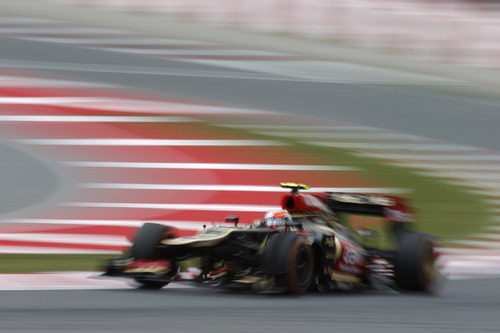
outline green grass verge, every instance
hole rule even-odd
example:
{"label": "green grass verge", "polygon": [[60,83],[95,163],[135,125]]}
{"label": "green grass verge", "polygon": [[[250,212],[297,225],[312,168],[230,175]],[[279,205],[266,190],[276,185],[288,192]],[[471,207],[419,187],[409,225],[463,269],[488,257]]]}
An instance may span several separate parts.
{"label": "green grass verge", "polygon": [[313,150],[320,154],[333,163],[348,165],[359,168],[369,179],[373,179],[389,187],[405,188],[409,191],[404,197],[408,198],[411,205],[416,209],[417,219],[415,226],[419,231],[429,233],[446,241],[464,237],[478,231],[488,224],[488,219],[490,215],[490,206],[483,201],[479,196],[467,191],[463,188],[435,177],[425,176],[411,169],[396,166],[373,159],[359,156],[345,151],[302,144],[298,144],[302,149]]}
{"label": "green grass verge", "polygon": [[0,257],[0,273],[16,273],[39,272],[68,271],[97,271],[103,269],[106,261],[118,255],[73,254],[61,255],[57,254],[2,254]]}
{"label": "green grass verge", "polygon": [[[490,213],[490,207],[478,196],[467,191],[463,188],[449,183],[434,177],[424,176],[413,170],[396,166],[373,159],[362,157],[343,150],[316,146],[285,139],[261,135],[233,128],[216,127],[222,132],[256,138],[277,140],[287,143],[300,154],[320,156],[323,161],[335,165],[346,165],[358,168],[369,178],[388,187],[406,188],[410,192],[404,196],[409,199],[412,206],[416,208],[418,216],[418,222],[415,226],[420,231],[429,233],[445,241],[463,237],[478,231],[487,224]],[[0,272],[76,271],[99,270],[106,260],[117,256],[109,255],[39,255],[9,254],[0,256]],[[281,181],[294,181],[294,179],[284,179]]]}
{"label": "green grass verge", "polygon": [[[363,157],[345,150],[308,144],[291,139],[258,134],[235,128],[224,128],[222,130],[235,134],[241,134],[245,133],[256,138],[279,141],[286,143],[296,149],[299,154],[320,156],[322,160],[330,164],[351,166],[360,169],[364,176],[381,184],[385,187],[393,187],[405,189],[409,191],[404,197],[408,199],[412,207],[416,209],[418,222],[414,225],[418,231],[429,233],[445,241],[464,237],[479,231],[486,226],[491,215],[491,208],[480,196],[468,191],[463,187],[455,185],[436,177],[419,174],[417,170],[398,166],[372,158]],[[286,179],[282,181],[295,181],[292,179]]]}

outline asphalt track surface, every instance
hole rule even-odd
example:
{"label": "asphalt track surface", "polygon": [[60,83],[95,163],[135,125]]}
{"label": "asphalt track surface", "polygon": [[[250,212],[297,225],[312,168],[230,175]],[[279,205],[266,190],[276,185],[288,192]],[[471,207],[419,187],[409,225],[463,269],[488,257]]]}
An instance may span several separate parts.
{"label": "asphalt track surface", "polygon": [[[202,289],[169,288],[156,292],[136,290],[0,292],[0,331],[9,332],[165,332],[305,332],[365,331],[376,332],[460,332],[499,331],[500,279],[453,281],[449,282],[441,296],[401,295],[378,293],[339,293],[328,295],[309,295],[299,298],[278,295],[274,296],[220,292]],[[177,61],[83,49],[67,46],[1,38],[2,51],[0,65],[35,70],[93,81],[115,83],[149,91],[158,91],[224,103],[284,111],[300,114],[306,110],[310,115],[396,130],[462,144],[478,146],[495,150],[499,148],[499,104],[450,96],[442,96],[409,87],[359,84],[344,84],[286,81],[267,75],[250,79],[190,76],[181,74],[198,71],[221,72],[220,68]],[[41,69],[45,64],[78,63],[113,67],[170,68],[182,73],[176,75],[124,74],[120,72],[79,70],[77,66],[72,69]],[[39,184],[38,188],[46,192],[54,188],[55,176],[38,164],[26,163],[27,156],[4,147],[0,153],[12,154],[10,160],[46,173],[45,184]],[[23,202],[35,202],[41,198],[40,194],[30,191],[35,187],[33,181],[24,178],[17,187],[24,197]],[[2,176],[19,168],[2,164]],[[243,71],[231,70],[233,76],[250,74]],[[1,208],[2,212],[16,208],[11,204]]]}
{"label": "asphalt track surface", "polygon": [[131,289],[123,290],[0,292],[0,331],[5,332],[176,332],[182,333],[198,332],[320,332],[498,332],[500,300],[498,296],[498,280],[451,281],[439,296],[394,294],[377,292],[310,294],[299,297],[283,295],[267,295],[245,294],[201,288],[182,288],[168,287],[158,291],[135,290]]}

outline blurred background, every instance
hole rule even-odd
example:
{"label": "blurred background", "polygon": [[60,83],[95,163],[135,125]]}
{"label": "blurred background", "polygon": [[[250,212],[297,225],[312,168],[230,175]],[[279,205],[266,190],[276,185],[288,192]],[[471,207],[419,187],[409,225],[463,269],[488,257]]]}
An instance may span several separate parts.
{"label": "blurred background", "polygon": [[213,1],[191,0],[183,1],[171,0],[117,1],[68,0],[59,2],[71,3],[80,6],[97,6],[111,10],[128,11],[158,15],[168,14],[179,18],[204,22],[209,24],[286,34],[292,34],[305,37],[326,39],[330,42],[352,45],[384,52],[404,55],[416,60],[431,61],[497,68],[499,51],[498,38],[500,4],[496,1],[466,0],[407,1],[387,0],[376,1],[320,0],[243,0],[236,1],[224,0]]}
{"label": "blurred background", "polygon": [[[385,331],[457,331],[496,330],[500,265],[500,143],[499,59],[500,5],[497,1],[209,0],[1,0],[0,9],[0,225],[0,287],[7,297],[0,309],[13,316],[3,318],[9,331],[35,331],[40,320],[48,331],[65,328],[65,322],[78,323],[73,330],[100,330],[138,331],[146,324],[133,315],[123,318],[122,310],[143,314],[147,306],[149,328],[163,330],[166,312],[174,329],[197,332],[209,322],[222,331],[266,330],[289,332],[317,327],[319,331],[331,331],[332,314],[343,329]],[[435,235],[439,241],[440,269],[452,281],[443,298],[431,299],[405,295],[395,300],[386,294],[374,297],[339,295],[340,303],[312,295],[300,304],[287,298],[267,300],[225,294],[214,296],[187,288],[170,291],[171,295],[129,294],[102,290],[129,288],[125,283],[92,279],[105,260],[118,255],[130,246],[135,230],[147,220],[170,225],[181,235],[193,235],[208,223],[219,223],[228,215],[240,215],[242,223],[251,223],[279,205],[284,190],[277,186],[282,181],[304,182],[315,190],[405,195],[417,212],[419,230]],[[20,325],[25,308],[37,313],[47,304],[32,302],[34,289],[52,306]],[[96,289],[100,291],[48,293],[39,290]],[[354,222],[364,228],[372,222],[359,219]],[[174,305],[163,301],[163,296],[175,298]],[[185,304],[185,312],[177,311],[176,304]],[[389,320],[380,320],[388,313],[395,315]],[[10,293],[6,290],[22,290],[26,293]],[[301,320],[303,311],[311,321]]]}

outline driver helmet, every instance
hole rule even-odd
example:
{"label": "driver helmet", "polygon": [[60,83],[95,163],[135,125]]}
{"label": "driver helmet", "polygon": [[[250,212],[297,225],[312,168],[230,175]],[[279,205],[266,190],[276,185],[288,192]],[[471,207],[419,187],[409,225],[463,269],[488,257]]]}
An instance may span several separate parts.
{"label": "driver helmet", "polygon": [[291,224],[292,220],[291,216],[287,210],[273,210],[268,212],[267,212],[264,219],[264,223],[266,227],[277,228],[287,225]]}

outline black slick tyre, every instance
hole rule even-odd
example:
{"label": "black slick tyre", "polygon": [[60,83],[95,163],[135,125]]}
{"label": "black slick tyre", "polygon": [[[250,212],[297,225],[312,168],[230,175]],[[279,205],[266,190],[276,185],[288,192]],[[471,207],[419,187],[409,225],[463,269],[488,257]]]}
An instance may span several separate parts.
{"label": "black slick tyre", "polygon": [[428,292],[432,293],[437,291],[438,286],[439,274],[435,267],[435,261],[436,257],[434,251],[434,243],[432,237],[426,234],[413,232],[403,232],[399,238],[399,248],[395,262],[395,280],[398,287],[405,290],[421,292]]}
{"label": "black slick tyre", "polygon": [[157,259],[158,255],[157,246],[160,241],[168,237],[169,232],[171,235],[171,230],[167,227],[159,224],[151,223],[146,223],[137,231],[131,250],[130,255],[137,260],[139,259],[148,260]]}
{"label": "black slick tyre", "polygon": [[272,235],[263,253],[263,259],[264,269],[277,280],[279,285],[286,288],[291,294],[300,295],[306,292],[310,287],[314,279],[314,251],[305,238],[299,237],[294,232],[286,232]]}
{"label": "black slick tyre", "polygon": [[312,247],[308,245],[306,239],[302,238],[296,238],[292,244],[288,256],[286,278],[287,284],[290,292],[295,295],[300,295],[306,292],[309,288],[314,278],[314,260]]}
{"label": "black slick tyre", "polygon": [[[172,231],[167,227],[159,224],[151,223],[145,223],[137,232],[129,255],[136,260],[152,260],[159,259],[158,245],[161,240],[172,237]],[[140,284],[139,289],[160,289],[169,283],[148,280],[147,278],[136,278],[135,280]]]}

